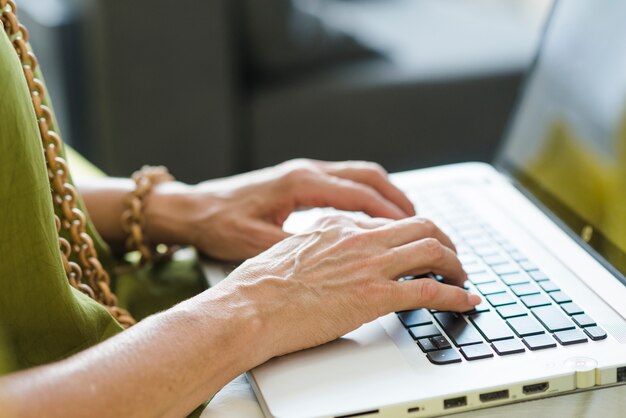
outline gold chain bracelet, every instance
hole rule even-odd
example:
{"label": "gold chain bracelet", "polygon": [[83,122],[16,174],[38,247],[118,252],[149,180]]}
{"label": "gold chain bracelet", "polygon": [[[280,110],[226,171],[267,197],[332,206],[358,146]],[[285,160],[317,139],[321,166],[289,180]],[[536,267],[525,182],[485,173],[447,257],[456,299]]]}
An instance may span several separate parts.
{"label": "gold chain bracelet", "polygon": [[128,251],[137,251],[141,254],[140,265],[144,265],[148,262],[157,262],[170,255],[176,249],[167,247],[162,244],[156,245],[151,244],[144,233],[145,224],[144,213],[144,201],[146,197],[153,189],[158,184],[175,180],[165,167],[161,166],[144,166],[142,169],[135,172],[132,177],[136,185],[135,189],[130,193],[125,203],[127,208],[122,215],[122,225],[125,231],[128,235],[126,241],[126,247]]}

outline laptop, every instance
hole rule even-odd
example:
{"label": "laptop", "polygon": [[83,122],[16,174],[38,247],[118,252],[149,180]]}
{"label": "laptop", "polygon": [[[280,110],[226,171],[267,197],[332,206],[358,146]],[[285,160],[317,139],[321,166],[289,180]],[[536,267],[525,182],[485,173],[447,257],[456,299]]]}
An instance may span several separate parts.
{"label": "laptop", "polygon": [[[268,418],[430,417],[626,383],[626,24],[626,3],[615,0],[587,1],[574,0],[555,3],[540,47],[494,164],[466,163],[394,174],[391,179],[409,195],[421,215],[435,220],[456,242],[460,259],[469,275],[467,288],[481,295],[484,302],[471,312],[459,313],[419,310],[391,313],[323,346],[273,359],[249,372],[248,377]],[[285,227],[292,232],[301,231],[330,210],[318,209],[292,214]]]}

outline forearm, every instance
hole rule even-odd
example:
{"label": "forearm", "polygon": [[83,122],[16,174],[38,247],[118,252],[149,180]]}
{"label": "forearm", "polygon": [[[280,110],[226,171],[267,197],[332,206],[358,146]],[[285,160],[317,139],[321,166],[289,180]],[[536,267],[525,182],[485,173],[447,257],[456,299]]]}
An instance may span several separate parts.
{"label": "forearm", "polygon": [[266,359],[256,343],[261,339],[261,326],[253,306],[230,292],[222,291],[219,287],[206,292],[163,313],[149,318],[119,335],[101,344],[60,362],[14,374],[0,379],[0,410],[9,412],[6,416],[45,416],[50,417],[91,416],[95,413],[99,416],[183,416],[208,399],[225,384],[241,373]]}

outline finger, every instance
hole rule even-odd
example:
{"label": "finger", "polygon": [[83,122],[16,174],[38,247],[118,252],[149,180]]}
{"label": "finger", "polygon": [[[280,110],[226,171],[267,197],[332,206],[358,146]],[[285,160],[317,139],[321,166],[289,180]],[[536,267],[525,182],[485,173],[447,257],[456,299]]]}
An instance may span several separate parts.
{"label": "finger", "polygon": [[447,311],[465,312],[470,310],[475,306],[481,303],[481,299],[478,295],[472,294],[459,287],[437,282],[431,279],[422,279],[400,282],[393,282],[392,301],[389,302],[394,305],[389,307],[389,311],[410,310],[423,308]]}
{"label": "finger", "polygon": [[406,276],[419,275],[427,273],[434,273],[443,276],[447,282],[462,287],[464,283],[467,279],[467,275],[455,253],[449,248],[440,243],[439,241],[433,238],[428,238],[403,245],[392,249],[393,259],[388,267],[388,271],[394,278]]}
{"label": "finger", "polygon": [[386,243],[390,246],[399,246],[426,238],[434,238],[456,253],[456,247],[452,241],[436,224],[429,220],[423,218],[411,217],[394,222],[381,226],[378,230],[386,236]]}
{"label": "finger", "polygon": [[362,211],[373,217],[379,217],[393,219],[401,219],[406,217],[403,211],[394,204],[383,197],[377,191],[366,185],[349,180],[331,176],[321,173],[320,175],[309,177],[298,189],[297,204],[302,207],[333,207],[340,210],[355,211]]}
{"label": "finger", "polygon": [[254,221],[248,226],[250,227],[248,235],[249,239],[254,242],[249,243],[261,251],[260,252],[264,251],[279,242],[287,238],[291,235],[272,223],[260,221]]}
{"label": "finger", "polygon": [[364,229],[372,230],[378,228],[383,227],[394,221],[389,219],[383,218],[356,218],[354,221],[356,225]]}
{"label": "finger", "polygon": [[408,216],[412,216],[416,215],[414,206],[404,193],[389,181],[387,172],[382,167],[377,164],[362,162],[347,162],[343,163],[330,163],[322,169],[327,173],[342,178],[365,184],[373,188],[377,191],[384,197],[396,205]]}

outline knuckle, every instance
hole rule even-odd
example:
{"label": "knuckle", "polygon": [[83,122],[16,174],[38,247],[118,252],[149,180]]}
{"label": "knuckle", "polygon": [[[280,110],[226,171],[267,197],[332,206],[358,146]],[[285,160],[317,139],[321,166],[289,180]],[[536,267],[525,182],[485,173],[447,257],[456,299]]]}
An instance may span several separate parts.
{"label": "knuckle", "polygon": [[422,302],[422,303],[427,302],[434,300],[438,296],[439,290],[438,283],[433,280],[425,279],[420,282],[421,285],[417,288],[417,296],[418,300]]}
{"label": "knuckle", "polygon": [[378,175],[386,178],[388,174],[387,172],[382,165],[379,164],[374,162],[367,162],[366,161],[365,166],[368,170],[373,172]]}
{"label": "knuckle", "polygon": [[419,218],[417,221],[420,226],[425,233],[432,236],[433,235],[438,231],[438,227],[437,226],[432,220],[424,218]]}
{"label": "knuckle", "polygon": [[425,253],[428,259],[434,262],[437,262],[443,259],[445,255],[445,251],[442,244],[438,240],[434,238],[427,238],[422,241],[422,246]]}

